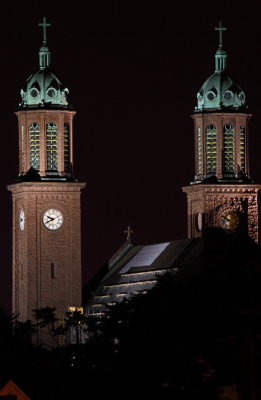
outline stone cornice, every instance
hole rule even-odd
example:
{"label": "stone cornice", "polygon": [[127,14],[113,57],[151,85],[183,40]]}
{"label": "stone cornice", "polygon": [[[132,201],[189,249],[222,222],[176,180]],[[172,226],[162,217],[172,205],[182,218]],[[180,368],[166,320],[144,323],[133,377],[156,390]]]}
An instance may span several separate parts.
{"label": "stone cornice", "polygon": [[47,193],[54,192],[78,192],[86,187],[86,183],[82,182],[21,182],[13,184],[7,186],[8,190],[15,194],[22,193],[33,193],[38,192],[43,193],[43,192]]}
{"label": "stone cornice", "polygon": [[216,184],[207,185],[201,184],[197,184],[199,185],[193,185],[187,186],[182,188],[183,192],[188,193],[202,193],[211,195],[211,194],[215,195],[219,193],[220,194],[240,194],[244,193],[245,195],[249,194],[250,195],[258,192],[261,191],[261,185],[259,184],[234,184],[236,185]]}
{"label": "stone cornice", "polygon": [[25,109],[19,110],[15,112],[15,115],[23,114],[34,114],[32,115],[41,114],[57,114],[57,112],[66,114],[70,114],[74,116],[76,113],[76,111],[69,110],[65,109],[40,109],[36,108],[38,109]]}

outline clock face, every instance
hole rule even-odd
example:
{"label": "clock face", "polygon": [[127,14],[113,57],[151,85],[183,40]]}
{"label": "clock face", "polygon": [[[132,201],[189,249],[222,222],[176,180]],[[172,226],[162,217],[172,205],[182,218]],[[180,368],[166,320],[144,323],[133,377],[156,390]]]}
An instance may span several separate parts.
{"label": "clock face", "polygon": [[62,213],[58,210],[54,209],[48,209],[44,214],[43,218],[43,222],[46,227],[47,228],[51,230],[55,230],[60,228],[63,222],[63,217]]}
{"label": "clock face", "polygon": [[19,226],[21,231],[24,231],[25,223],[25,215],[24,210],[20,210],[19,217]]}
{"label": "clock face", "polygon": [[220,226],[224,229],[231,231],[234,231],[238,229],[240,225],[240,218],[239,214],[235,211],[227,211],[229,210],[222,212],[220,216]]}

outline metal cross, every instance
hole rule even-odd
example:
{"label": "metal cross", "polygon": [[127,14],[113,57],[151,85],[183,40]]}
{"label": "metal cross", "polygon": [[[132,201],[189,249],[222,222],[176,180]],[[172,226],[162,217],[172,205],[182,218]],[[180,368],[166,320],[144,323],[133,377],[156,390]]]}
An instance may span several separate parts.
{"label": "metal cross", "polygon": [[46,28],[46,27],[50,27],[51,25],[51,24],[46,22],[46,18],[44,16],[43,18],[43,22],[38,24],[41,27],[43,27],[43,44],[45,45],[47,43]]}
{"label": "metal cross", "polygon": [[131,235],[135,232],[132,230],[131,229],[130,225],[128,225],[127,230],[123,230],[125,231],[123,232],[127,234],[127,236],[126,240],[130,242],[131,242]]}
{"label": "metal cross", "polygon": [[222,38],[223,32],[224,31],[228,30],[227,29],[227,28],[222,26],[222,22],[220,21],[219,23],[219,27],[215,27],[215,30],[219,31],[219,46],[221,49],[223,44],[222,42],[223,36]]}

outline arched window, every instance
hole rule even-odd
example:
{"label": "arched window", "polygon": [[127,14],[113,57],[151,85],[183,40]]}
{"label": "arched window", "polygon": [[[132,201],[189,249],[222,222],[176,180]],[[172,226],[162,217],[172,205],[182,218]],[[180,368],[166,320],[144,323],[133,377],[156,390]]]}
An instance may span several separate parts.
{"label": "arched window", "polygon": [[65,172],[69,172],[70,170],[70,150],[69,133],[69,125],[68,123],[64,123],[64,170]]}
{"label": "arched window", "polygon": [[224,126],[224,173],[230,173],[230,174],[235,172],[235,147],[234,128],[230,125],[228,124]]}
{"label": "arched window", "polygon": [[198,170],[198,174],[202,174],[202,163],[201,159],[202,153],[201,136],[201,130],[199,126],[197,129],[197,158]]}
{"label": "arched window", "polygon": [[212,175],[216,173],[216,129],[215,125],[208,125],[206,129],[206,169],[207,175]]}
{"label": "arched window", "polygon": [[32,122],[29,128],[29,135],[30,155],[30,166],[32,166],[35,170],[39,170],[40,164],[40,151],[39,132],[39,124],[35,122]]}
{"label": "arched window", "polygon": [[46,126],[46,136],[47,156],[47,170],[50,171],[57,171],[58,169],[58,145],[57,130],[57,126],[55,122],[49,122]]}
{"label": "arched window", "polygon": [[240,172],[246,173],[245,172],[245,128],[244,126],[240,126]]}

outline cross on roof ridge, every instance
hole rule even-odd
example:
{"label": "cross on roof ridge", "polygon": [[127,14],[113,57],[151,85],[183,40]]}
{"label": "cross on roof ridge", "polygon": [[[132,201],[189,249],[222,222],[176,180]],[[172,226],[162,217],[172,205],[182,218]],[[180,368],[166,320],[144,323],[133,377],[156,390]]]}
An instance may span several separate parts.
{"label": "cross on roof ridge", "polygon": [[124,233],[128,234],[127,235],[127,236],[126,240],[130,242],[131,242],[131,236],[134,232],[131,228],[129,224],[126,230],[124,230]]}

